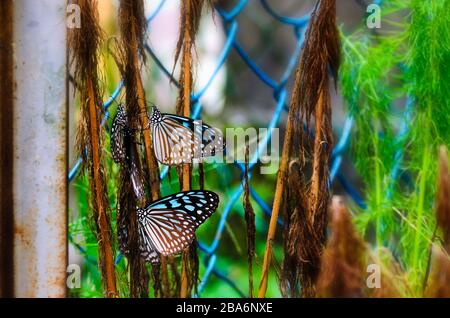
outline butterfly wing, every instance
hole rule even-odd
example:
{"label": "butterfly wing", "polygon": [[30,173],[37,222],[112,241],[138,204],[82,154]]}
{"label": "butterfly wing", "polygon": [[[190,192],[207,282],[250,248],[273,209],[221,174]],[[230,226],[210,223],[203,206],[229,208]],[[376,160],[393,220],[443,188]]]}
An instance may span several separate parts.
{"label": "butterfly wing", "polygon": [[168,114],[161,114],[154,106],[150,120],[152,128],[153,144],[156,158],[162,163],[166,165],[178,165],[184,163],[191,163],[193,159],[201,160],[201,158],[214,155],[218,144],[223,150],[223,137],[220,131],[198,121],[185,117]]}
{"label": "butterfly wing", "polygon": [[176,165],[184,163],[190,163],[196,152],[198,152],[198,148],[200,144],[198,137],[188,128],[184,126],[177,121],[163,116],[163,119],[157,123],[153,125],[152,129],[153,141],[153,145],[156,158],[162,163],[166,165]]}
{"label": "butterfly wing", "polygon": [[[225,145],[221,131],[199,120],[194,120],[185,117],[168,114],[164,114],[164,117],[177,122],[189,129],[192,133],[196,135],[198,139],[201,139],[201,157],[204,157],[214,156],[217,150],[221,151],[224,149]],[[200,156],[196,155],[195,157],[200,157]]]}
{"label": "butterfly wing", "polygon": [[144,237],[143,242],[148,242],[152,248],[161,254],[166,256],[175,254],[182,251],[191,244],[194,238],[196,229],[210,216],[214,213],[217,208],[219,201],[218,195],[211,191],[194,190],[177,193],[161,199],[153,203],[144,209],[138,209],[138,219],[139,225],[142,230],[141,235]]}
{"label": "butterfly wing", "polygon": [[125,222],[125,218],[123,217],[119,217],[121,218],[118,218],[117,226],[117,230],[118,244],[120,252],[124,255],[128,255],[129,254],[128,243],[128,233]]}
{"label": "butterfly wing", "polygon": [[144,227],[140,226],[138,226],[139,238],[139,244],[140,254],[143,259],[154,264],[158,264],[160,261],[159,255],[154,245],[148,235],[146,235]]}
{"label": "butterfly wing", "polygon": [[111,142],[110,142],[112,157],[115,162],[121,164],[125,163],[126,159],[126,142],[125,140],[127,132],[127,116],[126,112],[123,107],[124,106],[119,105],[117,113],[113,120],[111,131]]}
{"label": "butterfly wing", "polygon": [[[158,264],[160,261],[159,255],[157,251],[152,242],[147,235],[145,235],[143,227],[138,225],[139,243],[139,248],[140,256],[145,260],[154,264]],[[128,256],[130,252],[128,246],[128,232],[126,226],[124,222],[124,218],[121,218],[121,222],[117,224],[117,231],[119,247],[120,252],[124,255]]]}
{"label": "butterfly wing", "polygon": [[141,200],[145,195],[144,188],[141,176],[140,162],[136,143],[132,131],[128,126],[128,119],[126,111],[121,104],[120,106],[119,104],[117,113],[114,119],[113,119],[111,135],[111,151],[113,159],[115,162],[125,167],[129,173],[134,191],[138,200]]}
{"label": "butterfly wing", "polygon": [[133,189],[138,200],[142,200],[145,196],[144,186],[141,175],[141,170],[140,161],[137,148],[137,144],[131,135],[127,135],[125,139],[126,141],[127,154],[126,159],[126,166],[132,182]]}

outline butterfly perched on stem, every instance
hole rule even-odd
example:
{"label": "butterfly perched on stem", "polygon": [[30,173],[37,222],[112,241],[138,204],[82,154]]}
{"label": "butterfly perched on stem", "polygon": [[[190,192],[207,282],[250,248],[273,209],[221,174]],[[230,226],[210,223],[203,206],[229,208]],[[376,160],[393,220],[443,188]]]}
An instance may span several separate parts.
{"label": "butterfly perched on stem", "polygon": [[170,195],[156,201],[144,208],[138,208],[137,210],[140,252],[142,258],[152,263],[159,263],[159,255],[170,256],[178,253],[182,251],[191,244],[194,238],[196,229],[212,215],[218,207],[219,201],[218,195],[214,192],[201,190],[191,190]]}
{"label": "butterfly perched on stem", "polygon": [[135,140],[135,133],[136,129],[132,129],[129,125],[127,113],[123,106],[119,104],[117,113],[113,120],[111,132],[111,151],[113,160],[124,168],[128,170],[133,186],[134,191],[138,200],[142,200],[145,196],[144,188],[141,176],[141,172],[139,156],[137,148],[137,143]]}
{"label": "butterfly perched on stem", "polygon": [[218,130],[200,121],[189,118],[170,114],[162,113],[153,105],[149,123],[152,131],[153,143],[153,147],[157,160],[163,164],[168,165],[179,165],[185,163],[191,163],[195,160],[201,162],[203,158],[213,156],[218,152],[222,152],[225,146],[222,133]]}

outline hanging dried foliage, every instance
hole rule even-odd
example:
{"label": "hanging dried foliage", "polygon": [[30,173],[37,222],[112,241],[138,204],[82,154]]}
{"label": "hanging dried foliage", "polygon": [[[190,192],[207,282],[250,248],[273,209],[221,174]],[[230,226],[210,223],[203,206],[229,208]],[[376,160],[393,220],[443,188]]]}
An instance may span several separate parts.
{"label": "hanging dried foliage", "polygon": [[309,219],[321,239],[325,242],[327,210],[329,203],[329,159],[331,154],[333,139],[331,123],[331,108],[330,95],[328,90],[329,78],[328,72],[330,68],[336,84],[338,70],[340,62],[340,49],[339,36],[336,24],[336,5],[335,0],[321,0],[311,18],[310,24],[306,35],[305,44],[300,62],[300,75],[299,102],[303,119],[308,127],[313,116],[315,120],[315,126],[313,143],[312,166],[312,175],[310,180],[309,199]]}
{"label": "hanging dried foliage", "polygon": [[[145,98],[140,71],[140,63],[141,59],[145,61],[144,46],[146,27],[146,21],[144,13],[144,5],[142,0],[135,1],[121,0],[119,9],[120,43],[116,47],[114,54],[123,79],[126,92],[125,107],[127,112],[128,126],[132,128],[142,128],[148,126],[148,119]],[[130,277],[130,297],[148,297],[148,291],[149,275],[145,262],[140,256],[139,245],[138,225],[136,212],[136,206],[144,207],[147,203],[145,198],[137,197],[133,190],[131,179],[128,170],[121,168],[120,181],[118,190],[119,200],[117,218],[117,224],[123,226],[127,234],[125,238],[127,242],[122,242],[122,245],[126,244],[129,263]],[[137,146],[138,140],[130,140],[130,147],[137,155],[133,157],[135,165],[140,169],[141,165],[140,159],[143,157],[144,177],[154,200],[159,197],[159,182],[158,167],[152,151],[149,130],[142,130],[144,150],[145,156],[140,156],[140,147]],[[159,276],[153,275],[157,280],[153,282],[153,287],[160,288]],[[158,268],[153,268],[152,274],[159,272]],[[155,290],[155,294],[159,294],[159,290]],[[138,134],[132,138],[138,138]]]}
{"label": "hanging dried foliage", "polygon": [[[320,257],[326,241],[327,211],[330,197],[329,184],[329,160],[332,148],[331,105],[330,101],[328,69],[331,69],[335,84],[340,61],[340,49],[339,36],[336,24],[336,0],[320,0],[311,16],[303,50],[296,73],[296,77],[292,94],[282,157],[278,174],[273,208],[266,246],[259,296],[264,297],[267,286],[267,278],[273,239],[275,235],[276,223],[283,198],[287,201],[283,204],[287,210],[284,214],[287,225],[285,231],[285,260],[282,267],[281,284],[284,296],[297,297],[298,283],[302,284],[302,295],[306,297],[314,297],[314,285],[320,265]],[[287,188],[288,161],[298,157],[298,166],[293,166],[294,170],[311,171],[310,177],[296,172],[288,177],[295,186]],[[315,124],[314,137],[303,134],[303,124],[309,127],[313,119]],[[299,237],[312,244],[297,244]]]}
{"label": "hanging dried foliage", "polygon": [[205,2],[213,10],[213,0],[187,0],[185,1],[181,1],[180,12],[179,37],[177,42],[175,54],[174,65],[173,69],[175,69],[175,66],[179,59],[181,53],[185,54],[186,51],[189,51],[189,55],[194,47],[195,50],[195,41],[197,33],[200,23],[202,12]]}
{"label": "hanging dried foliage", "polygon": [[98,21],[97,0],[79,0],[74,2],[80,7],[82,27],[69,30],[70,63],[74,70],[74,77],[77,87],[80,100],[80,118],[77,133],[76,145],[78,153],[83,159],[82,171],[88,173],[89,179],[89,201],[92,219],[95,224],[95,232],[97,236],[99,249],[99,262],[107,297],[117,297],[115,270],[114,265],[114,257],[111,233],[109,201],[107,195],[106,180],[102,155],[103,151],[103,141],[104,133],[99,123],[103,115],[101,93],[98,84],[99,75],[98,66],[99,47],[101,40],[101,31]]}
{"label": "hanging dried foliage", "polygon": [[444,246],[447,252],[450,253],[450,174],[447,149],[442,145],[439,152],[439,170],[438,183],[437,206],[437,222],[442,232],[443,238]]}
{"label": "hanging dried foliage", "polygon": [[425,292],[425,296],[435,298],[450,298],[450,258],[448,254],[443,250],[439,248],[434,248],[433,250],[432,271],[430,279],[430,284],[429,288]]}
{"label": "hanging dried foliage", "polygon": [[323,248],[323,243],[321,238],[308,218],[309,205],[307,188],[304,182],[304,177],[301,171],[301,165],[296,161],[292,161],[289,168],[288,187],[286,192],[285,213],[284,218],[287,230],[284,235],[284,243],[285,257],[283,261],[281,275],[281,288],[285,297],[299,297],[299,286],[301,282],[301,296],[306,297],[314,297],[315,293],[315,289],[314,284],[318,276],[321,252]]}
{"label": "hanging dried foliage", "polygon": [[445,146],[441,146],[439,150],[439,163],[438,186],[436,210],[436,214],[437,224],[442,233],[442,249],[436,246],[432,250],[432,263],[430,282],[429,286],[426,290],[425,295],[428,297],[433,297],[446,298],[450,297],[450,211],[450,173],[448,159],[448,153]]}
{"label": "hanging dried foliage", "polygon": [[128,264],[130,273],[130,297],[148,297],[148,292],[149,276],[146,267],[145,262],[141,259],[139,249],[139,235],[137,225],[137,214],[134,213],[138,204],[133,188],[131,179],[127,169],[121,169],[120,176],[120,182],[118,190],[117,224],[118,230],[118,240],[121,251],[129,260]]}
{"label": "hanging dried foliage", "polygon": [[[203,0],[188,0],[181,1],[180,12],[180,17],[179,36],[175,53],[174,70],[181,53],[181,68],[179,82],[179,92],[176,105],[176,113],[181,116],[190,117],[190,98],[193,86],[192,84],[193,78],[192,74],[193,60],[192,55],[195,48],[195,41],[204,4],[207,2],[211,5],[212,2]],[[192,292],[192,288],[197,289],[198,267],[198,259],[196,251],[196,247],[193,243],[183,254],[183,265],[182,272],[180,297],[188,297]],[[184,191],[191,189],[192,177],[192,166],[189,164],[184,164],[177,170],[181,186],[181,190]]]}
{"label": "hanging dried foliage", "polygon": [[247,258],[248,264],[249,286],[249,297],[253,299],[253,259],[255,255],[255,237],[256,233],[255,218],[255,214],[252,206],[250,200],[249,170],[249,147],[247,143],[245,150],[245,159],[244,182],[244,186],[243,206],[245,214],[245,218],[247,231]]}
{"label": "hanging dried foliage", "polygon": [[[121,0],[119,10],[119,21],[121,37],[120,44],[117,50],[121,56],[122,69],[121,70],[126,91],[126,108],[133,126],[148,127],[148,121],[146,101],[142,80],[140,72],[141,66],[140,61],[145,61],[145,51],[144,51],[146,31],[146,23],[143,0]],[[153,152],[150,131],[146,129],[142,130],[144,154],[145,160],[143,160],[144,175],[144,179],[148,186],[153,200],[159,199],[160,195],[159,167]]]}
{"label": "hanging dried foliage", "polygon": [[161,256],[160,274],[161,286],[161,297],[168,298],[172,298],[179,297],[180,291],[180,276],[174,259],[172,256],[168,257],[164,256]]}
{"label": "hanging dried foliage", "polygon": [[401,266],[392,254],[392,253],[388,248],[378,247],[375,253],[369,253],[368,266],[366,272],[366,293],[365,297],[382,298],[396,298],[401,296],[410,294],[410,291],[406,274],[403,270]]}
{"label": "hanging dried foliage", "polygon": [[331,229],[332,233],[321,260],[321,267],[316,286],[317,290],[317,295],[321,297],[363,297],[365,292],[364,290],[366,274],[366,247],[364,241],[358,236],[353,227],[351,217],[341,198],[334,197],[330,208],[331,220]]}
{"label": "hanging dried foliage", "polygon": [[[282,205],[286,208],[286,202],[287,194],[285,190],[287,185],[288,162],[293,148],[294,140],[301,138],[302,132],[302,125],[299,114],[300,106],[298,102],[299,98],[299,92],[300,68],[298,64],[296,71],[295,81],[289,109],[287,124],[284,141],[282,155],[278,172],[275,192],[271,217],[268,231],[261,278],[258,294],[260,298],[264,297],[267,287],[269,267],[271,261],[273,240],[275,236],[278,216]],[[285,271],[288,263],[294,260],[291,258],[283,264],[281,276],[280,274],[282,289],[288,294],[287,288],[294,290],[297,286],[292,286],[288,280],[293,278],[291,274],[295,272],[294,267],[291,272]],[[283,214],[286,216],[292,214],[287,212]]]}

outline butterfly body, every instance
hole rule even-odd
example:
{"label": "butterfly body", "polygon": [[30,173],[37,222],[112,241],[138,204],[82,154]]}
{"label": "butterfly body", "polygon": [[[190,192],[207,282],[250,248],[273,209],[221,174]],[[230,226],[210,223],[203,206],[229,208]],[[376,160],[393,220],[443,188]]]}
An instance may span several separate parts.
{"label": "butterfly body", "polygon": [[144,259],[153,263],[159,263],[159,254],[167,256],[173,255],[182,251],[191,244],[195,236],[196,229],[209,217],[214,213],[217,208],[219,201],[218,195],[211,191],[195,190],[181,192],[167,196],[154,202],[145,208],[137,208],[138,227],[140,236],[140,251],[141,255]]}
{"label": "butterfly body", "polygon": [[224,146],[223,136],[220,131],[198,120],[194,120],[186,117],[162,113],[153,105],[151,115],[149,118],[150,126],[152,131],[154,152],[158,161],[166,165],[179,165],[185,163],[191,163],[195,160],[201,162],[203,158],[216,155],[216,149],[223,150]]}
{"label": "butterfly body", "polygon": [[116,116],[113,120],[111,132],[111,150],[113,161],[120,164],[124,164],[126,161],[126,146],[127,142],[126,138],[129,137],[130,133],[128,126],[128,117],[126,112],[122,105],[119,105]]}
{"label": "butterfly body", "polygon": [[113,160],[126,169],[130,175],[134,191],[138,200],[144,199],[145,194],[141,174],[140,163],[139,156],[135,139],[134,132],[129,126],[128,116],[122,105],[119,104],[117,114],[113,120],[111,132],[111,151]]}

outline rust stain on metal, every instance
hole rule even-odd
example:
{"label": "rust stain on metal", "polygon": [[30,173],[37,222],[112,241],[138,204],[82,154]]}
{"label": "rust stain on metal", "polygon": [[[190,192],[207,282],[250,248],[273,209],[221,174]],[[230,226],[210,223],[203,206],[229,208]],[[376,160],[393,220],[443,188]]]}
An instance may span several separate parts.
{"label": "rust stain on metal", "polygon": [[14,297],[14,279],[13,275],[14,269],[13,257],[14,253],[13,246],[13,226],[14,222],[13,199],[13,161],[14,157],[13,138],[14,86],[13,67],[14,63],[13,52],[13,2],[9,0],[4,1],[0,1],[0,19],[2,23],[0,30],[0,72],[2,79],[0,82],[0,140],[2,151],[0,151],[0,241],[0,297]]}
{"label": "rust stain on metal", "polygon": [[[14,222],[11,222],[13,251],[12,256],[14,275],[13,280],[15,297],[64,297],[66,293],[67,243],[67,196],[66,133],[65,74],[66,70],[65,59],[65,27],[55,29],[51,22],[64,16],[64,4],[54,4],[46,0],[39,0],[37,4],[32,5],[27,2],[14,2],[15,14],[13,24],[16,29],[14,33],[15,45],[12,65],[16,82],[15,91],[15,108],[11,122],[15,125],[10,133],[13,139],[14,166],[12,170],[13,185]],[[48,8],[45,11],[46,23],[34,24],[32,32],[23,32],[29,28],[29,22],[37,19],[44,11],[35,10],[35,5]],[[52,46],[42,40],[52,33]],[[28,74],[35,74],[32,78]]]}
{"label": "rust stain on metal", "polygon": [[14,226],[15,246],[21,254],[15,253],[15,270],[20,272],[22,274],[26,273],[27,279],[27,288],[25,294],[21,293],[20,297],[36,297],[35,291],[37,290],[38,286],[37,278],[39,273],[38,272],[36,264],[38,259],[36,251],[36,244],[35,240],[36,234],[36,219],[34,216],[37,212],[31,209],[26,213],[31,217],[29,218],[16,221]]}
{"label": "rust stain on metal", "polygon": [[[49,290],[48,297],[65,297],[67,291],[65,283],[66,283],[66,271],[68,260],[67,243],[67,226],[68,222],[67,207],[67,184],[66,173],[67,168],[66,163],[66,154],[61,153],[56,159],[57,171],[66,172],[62,175],[56,180],[55,187],[55,191],[59,197],[57,201],[60,203],[60,212],[63,217],[59,217],[55,219],[48,217],[44,220],[54,234],[60,244],[64,244],[64,246],[57,249],[56,251],[52,250],[47,250],[48,257],[52,257],[63,262],[63,267],[59,264],[53,264],[54,268],[50,269],[48,273],[44,273],[47,275],[47,287]],[[64,111],[59,116],[64,120],[64,124],[59,125],[58,129],[61,131],[66,131],[66,127],[65,122],[66,118],[65,107],[63,107]],[[61,149],[67,149],[66,137],[64,133],[59,141]]]}

